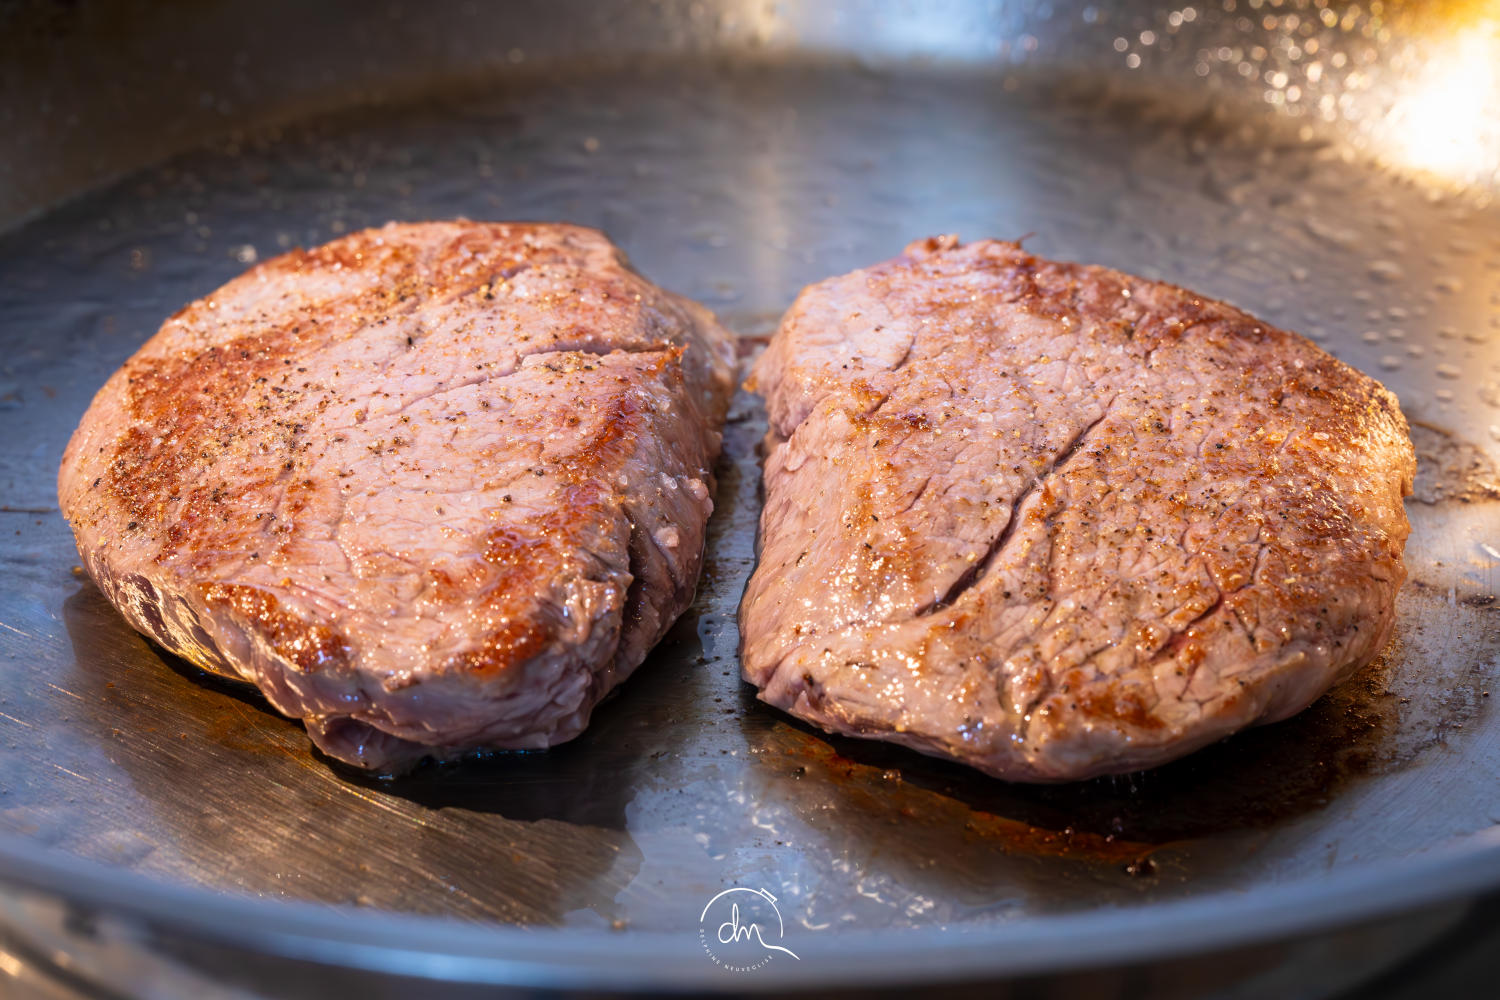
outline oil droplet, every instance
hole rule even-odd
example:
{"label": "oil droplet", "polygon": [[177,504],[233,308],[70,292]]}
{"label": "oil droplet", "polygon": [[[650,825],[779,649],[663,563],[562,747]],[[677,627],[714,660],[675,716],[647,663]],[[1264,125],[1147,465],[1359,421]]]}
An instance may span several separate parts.
{"label": "oil droplet", "polygon": [[1402,364],[1402,359],[1396,355],[1385,355],[1380,358],[1379,363],[1380,367],[1387,370],[1396,370],[1400,368]]}
{"label": "oil droplet", "polygon": [[1436,373],[1441,377],[1449,379],[1457,379],[1461,377],[1462,372],[1458,367],[1451,364],[1439,364],[1436,369]]}
{"label": "oil droplet", "polygon": [[1354,232],[1338,227],[1323,220],[1310,216],[1304,219],[1304,226],[1309,233],[1316,237],[1336,246],[1348,249],[1353,248],[1357,242],[1357,237]]}
{"label": "oil droplet", "polygon": [[1404,273],[1400,266],[1393,261],[1385,260],[1378,260],[1371,263],[1368,268],[1369,274],[1378,280],[1394,283],[1400,281],[1404,278]]}

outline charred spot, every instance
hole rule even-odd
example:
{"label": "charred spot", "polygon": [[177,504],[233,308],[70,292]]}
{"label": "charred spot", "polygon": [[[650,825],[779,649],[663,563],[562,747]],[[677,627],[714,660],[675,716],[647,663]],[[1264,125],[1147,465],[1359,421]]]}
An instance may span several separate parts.
{"label": "charred spot", "polygon": [[498,673],[532,658],[547,647],[552,637],[550,631],[530,617],[508,620],[489,633],[478,647],[457,655],[446,664],[447,669],[466,673],[487,674]]}
{"label": "charred spot", "polygon": [[1156,717],[1139,693],[1133,690],[1122,690],[1112,685],[1091,685],[1079,694],[1076,702],[1079,709],[1086,714],[1101,719],[1122,722],[1139,729],[1156,730],[1163,728],[1163,722]]}
{"label": "charred spot", "polygon": [[604,416],[602,430],[594,438],[583,445],[567,459],[569,465],[576,467],[613,465],[613,460],[624,456],[633,446],[633,440],[639,429],[641,408],[634,395],[622,393],[611,402],[609,410]]}
{"label": "charred spot", "polygon": [[908,412],[902,415],[899,419],[914,429],[930,429],[932,425],[927,415],[919,412],[915,413]]}
{"label": "charred spot", "polygon": [[244,624],[260,633],[275,652],[304,671],[347,667],[352,659],[352,649],[343,634],[321,623],[310,622],[284,609],[273,594],[260,588],[238,584],[213,584],[201,588],[202,598],[209,607],[229,610],[239,616]]}

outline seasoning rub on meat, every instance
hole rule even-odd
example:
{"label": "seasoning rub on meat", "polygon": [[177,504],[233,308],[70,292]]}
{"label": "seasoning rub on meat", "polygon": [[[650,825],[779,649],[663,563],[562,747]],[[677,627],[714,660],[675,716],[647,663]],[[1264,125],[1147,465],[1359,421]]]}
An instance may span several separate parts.
{"label": "seasoning rub on meat", "polygon": [[303,720],[314,742],[329,755],[367,769],[399,772],[425,757],[450,758],[475,748],[540,748],[577,736],[598,700],[629,675],[689,603],[698,577],[713,488],[711,471],[732,386],[733,341],[707,311],[642,279],[603,234],[568,225],[456,223],[389,225],[270,260],[174,315],[101,389],[67,448],[59,477],[61,504],[92,578],[137,629],[203,668],[254,683],[278,710]]}

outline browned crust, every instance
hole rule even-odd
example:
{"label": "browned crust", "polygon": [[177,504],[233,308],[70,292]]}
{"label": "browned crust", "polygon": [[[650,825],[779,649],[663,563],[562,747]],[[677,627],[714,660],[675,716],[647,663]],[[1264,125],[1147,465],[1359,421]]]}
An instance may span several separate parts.
{"label": "browned crust", "polygon": [[346,637],[323,624],[309,622],[301,617],[287,613],[273,595],[255,587],[231,584],[213,584],[201,588],[201,598],[208,608],[216,610],[227,609],[237,615],[245,626],[259,633],[277,654],[304,671],[315,671],[326,667],[347,668],[352,654]]}

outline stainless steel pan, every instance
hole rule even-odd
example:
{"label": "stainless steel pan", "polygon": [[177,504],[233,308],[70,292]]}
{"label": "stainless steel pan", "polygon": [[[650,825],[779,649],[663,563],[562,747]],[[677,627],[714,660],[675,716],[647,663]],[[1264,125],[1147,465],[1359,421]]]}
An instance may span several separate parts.
{"label": "stainless steel pan", "polygon": [[[1318,996],[1370,979],[1448,932],[1500,878],[1500,720],[1490,708],[1500,650],[1500,483],[1492,464],[1500,428],[1500,17],[1492,5],[1219,1],[1186,5],[1033,3],[318,4],[285,2],[252,5],[17,3],[0,10],[0,559],[6,583],[0,596],[0,972],[39,990],[201,995],[261,990],[316,995],[357,982],[377,996],[475,987],[778,990],[1007,982],[1018,996],[1105,985],[1181,996],[1220,989]],[[385,220],[460,216],[570,220],[607,229],[648,276],[707,303],[744,335],[765,334],[803,283],[890,256],[920,234],[1027,237],[1034,250],[1171,279],[1306,333],[1399,393],[1423,458],[1397,639],[1381,664],[1304,713],[1149,774],[1061,787],[1012,787],[898,750],[826,737],[759,705],[737,678],[734,607],[752,563],[761,419],[752,397],[737,402],[698,604],[578,741],[545,754],[505,755],[380,783],[312,756],[299,726],[163,654],[131,631],[81,575],[52,491],[59,452],[93,392],[166,315],[263,257]],[[734,974],[703,953],[699,917],[712,896],[735,885],[773,893],[797,958]]]}

